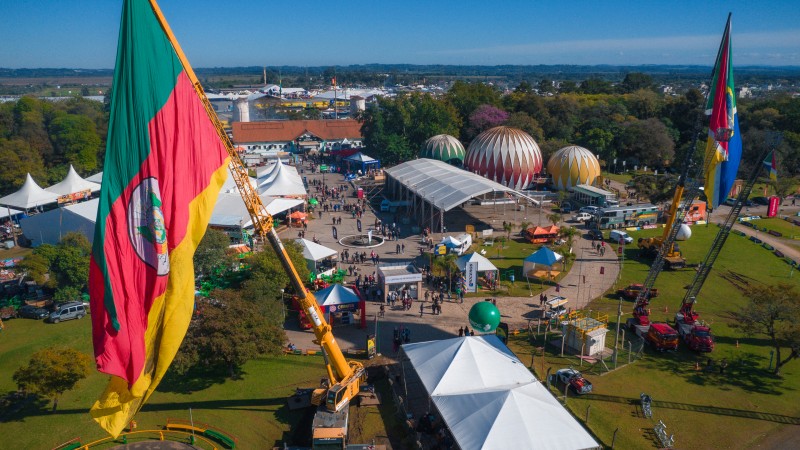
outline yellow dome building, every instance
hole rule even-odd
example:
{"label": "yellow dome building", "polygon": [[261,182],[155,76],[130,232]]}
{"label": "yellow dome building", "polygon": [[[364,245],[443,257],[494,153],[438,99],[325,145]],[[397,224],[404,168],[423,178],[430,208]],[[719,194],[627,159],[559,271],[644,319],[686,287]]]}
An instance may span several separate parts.
{"label": "yellow dome building", "polygon": [[593,184],[595,180],[601,173],[599,162],[595,156],[588,149],[578,146],[569,146],[560,149],[552,155],[547,164],[547,171],[552,177],[554,186],[560,190],[566,190],[571,187],[581,184]]}

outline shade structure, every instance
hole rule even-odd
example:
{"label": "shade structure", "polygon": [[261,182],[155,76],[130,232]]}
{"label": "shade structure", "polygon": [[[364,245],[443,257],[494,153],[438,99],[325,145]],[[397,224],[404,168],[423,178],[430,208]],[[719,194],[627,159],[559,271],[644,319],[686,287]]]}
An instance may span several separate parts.
{"label": "shade structure", "polygon": [[292,219],[303,220],[307,218],[307,214],[299,211],[296,211],[292,213],[288,216]]}
{"label": "shade structure", "polygon": [[599,162],[596,156],[588,149],[578,146],[567,146],[556,151],[550,158],[547,164],[547,171],[552,177],[554,186],[561,190],[566,190],[577,185],[582,184],[592,185],[597,177],[601,175],[601,170]]}
{"label": "shade structure", "polygon": [[83,234],[89,242],[93,242],[97,211],[99,201],[95,199],[53,209],[43,213],[29,216],[20,220],[20,225],[26,238],[30,240],[33,248],[43,244],[58,244],[66,233],[77,232]]}
{"label": "shade structure", "polygon": [[295,168],[290,168],[285,165],[278,159],[276,163],[268,167],[257,180],[257,189],[260,194],[274,196],[306,196],[307,192],[302,180]]}
{"label": "shade structure", "polygon": [[48,204],[56,203],[59,195],[55,193],[46,191],[39,186],[28,173],[26,176],[26,180],[22,187],[17,191],[4,197],[0,198],[0,206],[7,206],[25,210]]}
{"label": "shade structure", "polygon": [[4,207],[0,207],[0,219],[4,219],[18,215],[23,213],[25,212],[14,208],[11,208],[3,206]]}
{"label": "shade structure", "polygon": [[465,271],[467,263],[472,262],[478,262],[478,271],[481,272],[490,271],[494,271],[499,270],[486,258],[478,253],[470,253],[457,258],[456,264],[460,271]]}
{"label": "shade structure", "polygon": [[103,175],[103,171],[98,173],[90,176],[84,179],[87,181],[95,183],[100,184],[102,183]]}
{"label": "shade structure", "polygon": [[[252,219],[242,198],[239,193],[234,193],[220,192],[210,219],[209,225],[214,226],[239,226],[244,229],[247,228],[252,228]],[[303,204],[303,200],[297,199],[273,197],[261,195],[262,202],[265,206],[268,213],[274,216],[290,209],[295,208]]]}
{"label": "shade structure", "polygon": [[535,269],[537,265],[550,267],[563,259],[563,256],[555,252],[545,245],[538,250],[524,259],[523,262],[523,273],[527,274],[531,271]]}
{"label": "shade structure", "polygon": [[588,449],[601,448],[591,436],[530,372],[522,362],[494,335],[486,335],[402,345],[403,350],[427,392],[461,449]]}
{"label": "shade structure", "polygon": [[326,312],[335,312],[341,310],[353,310],[357,309],[353,305],[358,305],[360,299],[356,293],[351,289],[338,284],[334,284],[315,293],[315,297],[319,306]]}
{"label": "shade structure", "polygon": [[313,261],[319,261],[329,257],[335,256],[339,253],[335,250],[302,238],[300,238],[295,241],[303,247],[303,255],[306,260]]}
{"label": "shade structure", "polygon": [[448,237],[443,238],[440,244],[443,244],[449,247],[458,247],[462,245],[461,241],[451,236],[446,236]]}
{"label": "shade structure", "polygon": [[429,138],[423,145],[418,157],[425,158],[451,163],[456,162],[459,164],[463,163],[466,153],[464,148],[460,141],[451,135],[441,134]]}
{"label": "shade structure", "polygon": [[351,166],[351,170],[360,170],[364,173],[371,169],[376,169],[380,167],[380,161],[366,155],[361,152],[358,152],[344,159],[344,161],[348,162]]}
{"label": "shade structure", "polygon": [[88,190],[92,192],[96,192],[100,190],[100,184],[85,180],[75,171],[73,166],[70,165],[68,173],[62,181],[45,189],[46,191],[61,195],[68,195],[77,193]]}
{"label": "shade structure", "polygon": [[485,131],[480,134],[470,143],[465,156],[465,165],[469,170],[510,188],[518,190],[526,189],[533,180],[535,175],[542,170],[542,156],[538,145],[531,136],[519,129],[503,126],[499,126]]}

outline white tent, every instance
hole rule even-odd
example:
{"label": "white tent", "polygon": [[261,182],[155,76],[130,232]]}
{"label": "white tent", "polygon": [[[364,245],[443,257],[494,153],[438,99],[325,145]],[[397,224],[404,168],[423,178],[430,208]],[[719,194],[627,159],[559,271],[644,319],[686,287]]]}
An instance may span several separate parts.
{"label": "white tent", "polygon": [[347,310],[354,310],[355,308],[351,306],[349,307],[343,308],[342,305],[351,305],[358,304],[360,300],[357,294],[351,289],[338,284],[334,284],[315,293],[315,297],[318,304],[322,309],[332,312],[343,309]]}
{"label": "white tent", "polygon": [[57,244],[66,233],[73,232],[81,232],[91,243],[93,240],[99,199],[93,199],[88,201],[62,207],[21,219],[20,223],[24,236],[31,240],[34,247],[44,244]]}
{"label": "white tent", "polygon": [[25,212],[20,210],[12,208],[4,207],[0,207],[0,219],[5,219],[10,216],[12,217]]}
{"label": "white tent", "polygon": [[17,191],[4,197],[0,198],[0,205],[14,207],[25,210],[47,204],[55,203],[60,195],[42,189],[32,178],[28,172],[25,182],[21,188]]}
{"label": "white tent", "polygon": [[103,172],[98,173],[90,176],[84,179],[87,181],[92,182],[99,184],[103,183],[102,182],[103,176]]}
{"label": "white tent", "polygon": [[575,418],[536,379],[519,359],[494,335],[487,335],[402,345],[403,349],[433,402],[461,449],[593,449],[601,448]]}
{"label": "white tent", "polygon": [[307,260],[316,262],[332,256],[336,256],[338,253],[337,251],[305,239],[300,238],[295,241],[303,247],[303,257]]}
{"label": "white tent", "polygon": [[462,243],[461,241],[451,236],[446,236],[448,237],[443,238],[440,244],[443,244],[449,247],[459,247],[463,244]]}
{"label": "white tent", "polygon": [[277,161],[272,167],[266,171],[264,175],[257,180],[258,190],[260,194],[275,196],[306,196],[307,192],[301,178],[294,169],[287,168],[282,162]]}
{"label": "white tent", "polygon": [[79,176],[71,164],[68,173],[62,181],[45,189],[46,191],[61,195],[68,195],[88,190],[92,192],[96,192],[100,190],[100,184],[88,181]]}
{"label": "white tent", "polygon": [[492,264],[488,259],[478,253],[470,253],[457,258],[456,262],[457,266],[462,272],[466,271],[466,267],[468,262],[478,262],[478,272],[493,271],[498,271],[497,267]]}
{"label": "white tent", "polygon": [[[252,228],[252,220],[245,204],[239,193],[230,193],[221,191],[219,195],[210,219],[209,224],[213,226],[240,226],[243,228]],[[297,199],[284,199],[261,195],[261,199],[265,206],[268,213],[273,216],[288,210],[302,205],[305,201]]]}

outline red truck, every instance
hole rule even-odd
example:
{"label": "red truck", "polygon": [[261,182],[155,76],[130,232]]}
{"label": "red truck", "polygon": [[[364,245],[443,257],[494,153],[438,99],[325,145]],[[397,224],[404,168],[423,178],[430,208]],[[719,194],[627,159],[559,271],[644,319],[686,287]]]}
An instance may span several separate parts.
{"label": "red truck", "polygon": [[681,310],[675,315],[676,327],[683,340],[691,350],[699,352],[711,352],[714,348],[714,341],[710,327],[698,319],[698,314],[690,310]]}
{"label": "red truck", "polygon": [[[636,300],[639,293],[643,288],[643,284],[631,284],[626,287],[618,290],[617,294],[623,298],[629,300]],[[651,288],[649,298],[653,298],[659,295],[657,288]]]}
{"label": "red truck", "polygon": [[679,333],[666,323],[651,323],[645,338],[645,340],[657,350],[662,351],[673,351],[677,350],[679,343]]}

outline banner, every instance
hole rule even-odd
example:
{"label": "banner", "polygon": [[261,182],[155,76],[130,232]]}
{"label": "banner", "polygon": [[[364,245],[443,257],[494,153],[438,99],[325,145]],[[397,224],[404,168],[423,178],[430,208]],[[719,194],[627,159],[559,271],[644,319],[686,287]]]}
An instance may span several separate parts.
{"label": "banner", "polygon": [[466,292],[477,292],[478,266],[478,262],[468,262],[466,265]]}
{"label": "banner", "polygon": [[767,217],[774,217],[777,215],[780,204],[780,200],[778,196],[773,196],[769,198],[769,204],[768,208]]}

